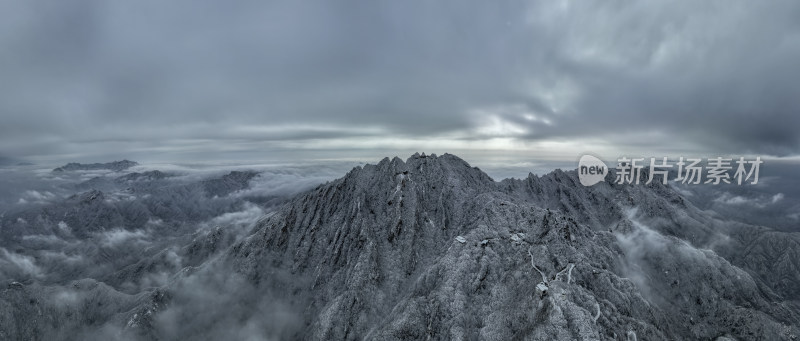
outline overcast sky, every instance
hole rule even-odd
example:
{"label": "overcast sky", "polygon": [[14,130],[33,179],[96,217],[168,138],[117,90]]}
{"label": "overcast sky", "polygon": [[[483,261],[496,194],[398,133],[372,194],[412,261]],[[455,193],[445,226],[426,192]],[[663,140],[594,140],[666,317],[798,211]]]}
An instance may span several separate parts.
{"label": "overcast sky", "polygon": [[506,155],[513,159],[576,159],[578,152],[589,151],[606,155],[617,153],[678,156],[689,153],[793,156],[800,151],[800,1],[509,1],[320,1],[76,0],[72,1],[0,0],[0,156],[31,160],[95,161],[126,157],[141,160],[252,159],[378,157],[416,151],[484,156]]}

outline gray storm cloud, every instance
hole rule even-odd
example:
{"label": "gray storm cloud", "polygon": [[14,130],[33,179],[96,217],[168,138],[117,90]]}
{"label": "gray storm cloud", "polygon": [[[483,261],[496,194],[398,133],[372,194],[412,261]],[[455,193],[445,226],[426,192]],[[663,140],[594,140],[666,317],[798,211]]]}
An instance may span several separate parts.
{"label": "gray storm cloud", "polygon": [[0,73],[5,81],[0,86],[0,155],[26,159],[87,158],[124,154],[162,153],[184,158],[235,154],[274,153],[280,157],[285,150],[368,149],[441,145],[455,149],[501,138],[492,148],[518,148],[539,142],[593,140],[618,148],[626,146],[679,146],[721,153],[798,154],[800,139],[797,135],[800,44],[800,3],[793,1],[653,1],[555,2],[517,1],[484,3],[359,1],[341,5],[328,2],[267,2],[157,1],[117,2],[83,0],[66,3],[59,1],[5,1],[0,4]]}

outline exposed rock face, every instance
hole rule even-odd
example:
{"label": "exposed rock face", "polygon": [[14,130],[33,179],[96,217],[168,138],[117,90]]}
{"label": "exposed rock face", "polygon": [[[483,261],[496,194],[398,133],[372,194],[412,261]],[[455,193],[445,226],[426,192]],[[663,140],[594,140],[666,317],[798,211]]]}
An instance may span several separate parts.
{"label": "exposed rock face", "polygon": [[133,161],[125,160],[120,161],[116,161],[105,163],[82,164],[80,163],[69,163],[66,165],[53,169],[53,172],[75,171],[82,170],[102,170],[121,171],[137,165],[139,164]]}
{"label": "exposed rock face", "polygon": [[[721,221],[697,209],[667,185],[621,186],[604,182],[588,188],[580,185],[574,172],[555,171],[544,176],[497,182],[456,156],[415,155],[405,161],[395,158],[353,169],[346,176],[299,195],[275,213],[261,218],[244,240],[234,240],[217,229],[179,248],[189,265],[175,275],[167,286],[127,296],[101,284],[86,283],[79,287],[97,295],[90,303],[102,302],[102,313],[56,308],[46,287],[20,283],[0,292],[2,336],[38,339],[49,335],[26,330],[27,323],[13,316],[33,316],[41,311],[51,331],[64,324],[73,330],[117,326],[125,337],[159,339],[268,337],[286,339],[338,340],[343,339],[418,340],[422,339],[573,340],[752,339],[789,340],[800,334],[798,234],[775,232],[766,228]],[[170,261],[166,250],[117,273],[118,278],[130,279]],[[206,192],[217,194],[220,182],[229,190],[255,174],[235,172],[204,185]],[[72,199],[90,206],[102,193],[89,192]],[[18,302],[32,300],[29,307]]]}

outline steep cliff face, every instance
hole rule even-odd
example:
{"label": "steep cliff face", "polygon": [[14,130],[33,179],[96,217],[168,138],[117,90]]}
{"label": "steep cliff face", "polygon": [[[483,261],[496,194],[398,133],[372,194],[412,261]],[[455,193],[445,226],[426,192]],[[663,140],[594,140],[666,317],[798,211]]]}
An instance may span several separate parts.
{"label": "steep cliff face", "polygon": [[[799,332],[797,235],[723,220],[696,208],[668,185],[619,186],[607,181],[591,187],[581,186],[574,172],[555,171],[544,176],[498,182],[455,156],[415,155],[405,161],[396,158],[354,169],[343,177],[296,196],[276,211],[262,217],[241,237],[221,226],[192,237],[190,242],[169,246],[104,278],[104,283],[79,281],[65,287],[16,283],[1,292],[3,336],[38,339],[67,328],[71,337],[91,338],[176,339],[264,338],[328,340],[333,339],[526,339],[601,340],[670,339],[793,339]],[[136,282],[157,271],[170,278],[162,286],[127,290],[122,284]],[[228,182],[246,183],[251,174],[233,173],[207,185],[209,192]],[[26,331],[32,325],[18,316],[35,316],[47,326],[42,333]],[[91,200],[92,192],[71,200]]]}

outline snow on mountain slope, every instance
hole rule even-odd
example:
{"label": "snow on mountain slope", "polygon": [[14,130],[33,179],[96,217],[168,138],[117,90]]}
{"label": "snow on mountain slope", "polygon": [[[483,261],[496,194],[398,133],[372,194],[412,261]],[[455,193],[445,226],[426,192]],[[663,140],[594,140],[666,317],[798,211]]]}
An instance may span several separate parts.
{"label": "snow on mountain slope", "polygon": [[[386,158],[377,164],[355,168],[343,177],[297,195],[278,210],[256,220],[244,234],[225,235],[225,227],[207,230],[181,245],[168,245],[104,281],[115,286],[96,285],[97,298],[80,298],[66,306],[98,304],[104,308],[58,309],[60,303],[47,294],[70,285],[43,286],[35,282],[10,284],[0,294],[3,307],[1,334],[8,337],[45,338],[50,331],[67,330],[67,338],[115,336],[146,339],[223,338],[378,339],[401,340],[434,339],[605,339],[791,339],[800,334],[797,282],[797,235],[722,220],[696,208],[670,187],[662,185],[619,186],[605,182],[589,188],[579,184],[574,172],[555,171],[544,176],[497,182],[456,156],[414,155],[406,161]],[[156,287],[139,286],[123,295],[121,284],[153,272],[167,276]],[[31,324],[13,316],[40,316],[47,321],[40,332],[27,330]]]}

